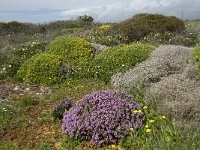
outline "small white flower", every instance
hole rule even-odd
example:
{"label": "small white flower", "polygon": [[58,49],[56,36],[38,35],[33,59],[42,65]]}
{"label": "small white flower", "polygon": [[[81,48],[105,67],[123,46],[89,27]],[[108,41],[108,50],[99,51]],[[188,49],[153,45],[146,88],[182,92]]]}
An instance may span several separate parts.
{"label": "small white flower", "polygon": [[5,71],[7,69],[5,67],[1,70]]}

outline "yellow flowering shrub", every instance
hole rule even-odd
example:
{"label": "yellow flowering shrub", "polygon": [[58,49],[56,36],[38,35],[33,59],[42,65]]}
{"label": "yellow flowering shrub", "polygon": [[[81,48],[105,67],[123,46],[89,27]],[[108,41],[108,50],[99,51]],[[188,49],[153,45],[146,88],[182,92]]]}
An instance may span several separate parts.
{"label": "yellow flowering shrub", "polygon": [[103,25],[98,28],[100,29],[105,30],[111,27],[110,25]]}
{"label": "yellow flowering shrub", "polygon": [[60,80],[60,72],[59,72],[62,61],[61,57],[56,55],[44,53],[43,54],[39,54],[34,56],[26,61],[20,68],[17,73],[17,76],[23,80],[24,82],[33,83],[34,83],[46,86],[54,84]]}
{"label": "yellow flowering shrub", "polygon": [[46,48],[46,52],[49,53],[62,56],[62,57],[64,60],[66,62],[74,64],[79,64],[79,65],[92,59],[93,59],[94,55],[94,50],[91,44],[91,43],[88,42],[81,38],[65,36],[59,36],[54,40],[49,43]]}

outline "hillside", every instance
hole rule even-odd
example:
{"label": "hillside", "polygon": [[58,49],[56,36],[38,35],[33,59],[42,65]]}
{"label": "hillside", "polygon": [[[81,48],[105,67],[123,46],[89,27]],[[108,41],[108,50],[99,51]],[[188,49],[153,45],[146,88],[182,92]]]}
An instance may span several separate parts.
{"label": "hillside", "polygon": [[67,150],[84,149],[88,150],[113,149],[117,150],[170,149],[200,149],[200,130],[199,126],[200,120],[200,26],[199,20],[189,21],[184,21],[173,16],[169,17],[152,14],[139,14],[129,19],[119,23],[111,23],[103,24],[94,22],[90,16],[82,16],[74,21],[58,21],[45,24],[37,24],[14,22],[0,23],[0,146],[0,150]]}

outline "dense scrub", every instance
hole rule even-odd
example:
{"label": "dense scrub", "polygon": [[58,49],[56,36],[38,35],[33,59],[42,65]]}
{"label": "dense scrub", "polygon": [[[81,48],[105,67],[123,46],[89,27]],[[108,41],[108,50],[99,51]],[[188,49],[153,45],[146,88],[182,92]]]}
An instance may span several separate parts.
{"label": "dense scrub", "polygon": [[56,55],[50,54],[38,54],[40,55],[35,55],[35,56],[27,60],[20,68],[17,73],[17,76],[20,78],[25,82],[32,83],[36,83],[42,85],[51,85],[56,83],[60,81],[60,67],[62,63],[62,61],[61,57]]}
{"label": "dense scrub", "polygon": [[[192,48],[170,45],[161,46],[157,49],[152,45],[173,44],[195,46],[198,42],[197,38],[199,33],[198,22],[185,30],[181,20],[174,17],[165,17],[161,15],[140,14],[126,21],[119,23],[102,24],[93,22],[90,17],[84,16],[74,21],[58,21],[42,25],[26,24],[15,22],[0,24],[0,47],[0,144],[0,149],[4,150],[17,149],[96,149],[98,145],[103,149],[134,149],[138,150],[151,149],[199,149],[200,134],[199,129],[200,81],[197,73],[200,77],[200,50],[198,46],[192,53]],[[130,45],[124,45],[133,41]]]}
{"label": "dense scrub", "polygon": [[52,53],[53,54],[62,56],[65,61],[69,63],[80,64],[81,64],[92,59],[93,59],[94,55],[94,50],[91,44],[83,39],[74,37],[73,37],[62,36],[58,37],[54,40],[48,44],[46,49],[48,53]]}
{"label": "dense scrub", "polygon": [[115,73],[120,72],[124,72],[133,67],[138,63],[147,59],[149,55],[155,48],[154,46],[146,44],[142,44],[132,43],[134,44],[126,45],[122,45],[114,47],[107,49],[99,54],[94,60],[93,71],[93,75],[94,73],[95,77],[99,78],[107,82],[109,81],[111,76]]}
{"label": "dense scrub", "polygon": [[137,15],[128,20],[122,22],[116,25],[111,28],[111,32],[119,30],[119,32],[121,32],[126,36],[128,37],[128,41],[130,42],[135,40],[139,40],[150,34],[161,33],[169,32],[172,33],[179,33],[184,30],[184,21],[181,20],[175,17],[167,17],[162,15],[146,14],[141,14]]}

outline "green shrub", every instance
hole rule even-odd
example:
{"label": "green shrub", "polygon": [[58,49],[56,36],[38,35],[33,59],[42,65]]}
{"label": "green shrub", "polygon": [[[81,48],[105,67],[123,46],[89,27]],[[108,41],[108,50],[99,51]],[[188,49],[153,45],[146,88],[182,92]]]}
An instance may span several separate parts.
{"label": "green shrub", "polygon": [[148,35],[154,33],[163,33],[168,32],[172,33],[174,32],[178,33],[183,31],[184,27],[184,22],[181,20],[177,18],[172,16],[170,17],[165,16],[156,14],[139,14],[130,19],[115,25],[111,27],[110,32],[120,32],[126,36],[128,37],[129,42],[136,40],[139,40]]}
{"label": "green shrub", "polygon": [[17,76],[22,79],[23,79],[24,82],[40,84],[41,85],[50,85],[54,84],[60,80],[60,67],[62,63],[62,60],[60,56],[55,55],[51,54],[47,54],[43,53],[44,54],[39,54],[27,60],[20,68],[17,73]]}
{"label": "green shrub", "polygon": [[196,61],[200,61],[200,47],[198,47],[194,49],[192,54]]}
{"label": "green shrub", "polygon": [[19,98],[17,102],[17,106],[21,107],[23,109],[30,107],[35,106],[39,104],[39,101],[30,96],[23,96]]}
{"label": "green shrub", "polygon": [[71,77],[81,77],[85,76],[85,72],[88,72],[87,67],[93,59],[94,57],[94,49],[91,43],[88,42],[83,39],[75,37],[61,36],[59,37],[58,37],[54,40],[48,44],[47,49],[47,53],[58,55],[62,57],[65,63],[70,65],[72,69]]}
{"label": "green shrub", "polygon": [[82,64],[87,61],[93,59],[94,55],[94,50],[91,44],[83,39],[74,37],[63,36],[59,36],[61,37],[58,37],[47,45],[47,52],[53,54],[62,56],[65,62],[76,64]]}
{"label": "green shrub", "polygon": [[93,20],[93,17],[85,15],[81,16],[79,16],[78,19],[85,22],[93,22],[94,18]]}
{"label": "green shrub", "polygon": [[138,44],[134,43],[130,45],[122,45],[107,49],[101,53],[94,59],[92,71],[95,76],[107,82],[108,82],[111,76],[115,73],[119,72],[123,72],[131,68],[142,61],[146,60],[148,57],[151,51],[152,51],[156,48],[154,46],[146,44],[142,44],[140,43]]}
{"label": "green shrub", "polygon": [[200,47],[198,47],[194,49],[192,54],[195,60],[198,64],[197,70],[196,71],[198,76],[200,77]]}

